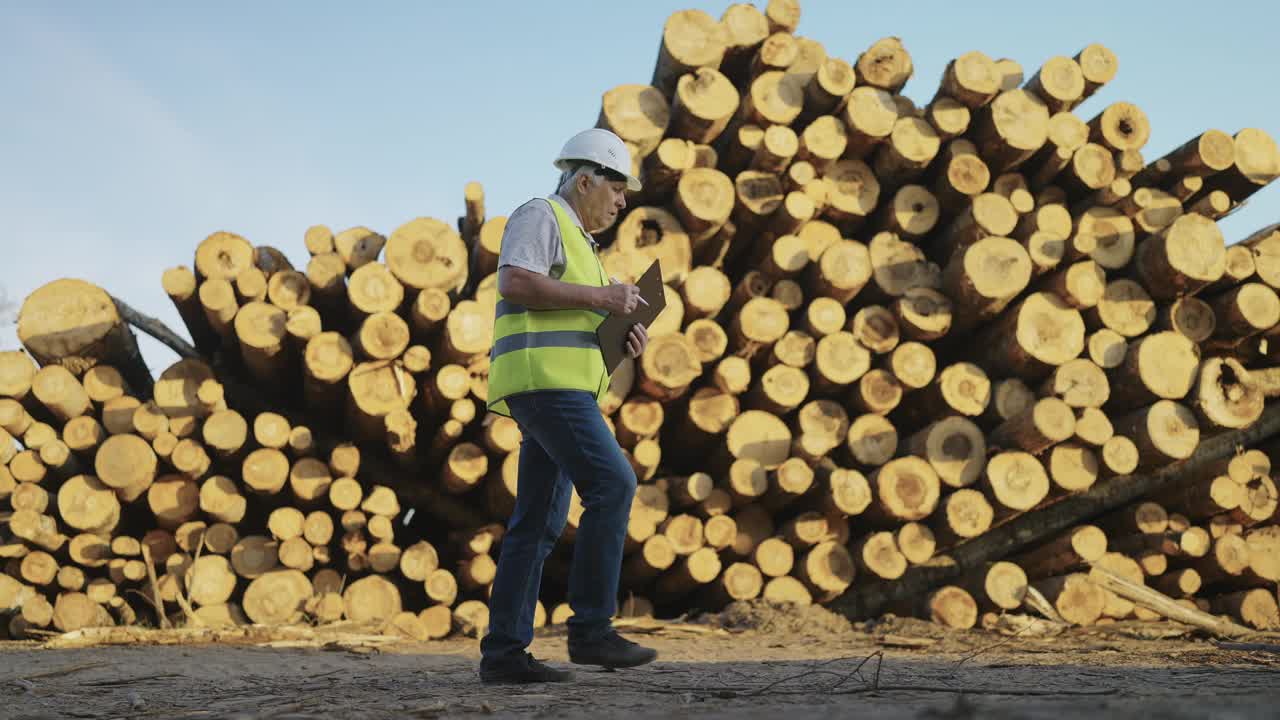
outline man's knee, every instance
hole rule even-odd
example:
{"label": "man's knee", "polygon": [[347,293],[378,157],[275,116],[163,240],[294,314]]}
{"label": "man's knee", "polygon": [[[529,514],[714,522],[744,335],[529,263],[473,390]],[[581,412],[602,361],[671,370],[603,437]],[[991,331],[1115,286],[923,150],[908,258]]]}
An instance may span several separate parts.
{"label": "man's knee", "polygon": [[610,485],[613,494],[611,500],[629,510],[637,489],[638,481],[634,470],[630,464],[623,456]]}

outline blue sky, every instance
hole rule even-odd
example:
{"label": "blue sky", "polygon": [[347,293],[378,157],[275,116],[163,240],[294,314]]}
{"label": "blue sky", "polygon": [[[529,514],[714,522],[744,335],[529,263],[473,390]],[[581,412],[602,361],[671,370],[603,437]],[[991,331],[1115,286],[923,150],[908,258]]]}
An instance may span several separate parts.
{"label": "blue sky", "polygon": [[[728,2],[402,2],[48,3],[4,1],[0,8],[0,290],[14,303],[45,282],[65,275],[86,278],[181,329],[158,280],[165,267],[191,263],[196,244],[213,230],[231,230],[305,262],[304,229],[321,222],[336,230],[363,224],[385,233],[417,216],[454,220],[462,211],[462,186],[471,179],[484,183],[489,215],[505,214],[527,198],[548,192],[556,176],[550,160],[567,136],[596,122],[601,94],[613,85],[650,80],[664,20],[674,10],[697,7],[719,17]],[[805,1],[799,32],[822,42],[829,53],[851,60],[880,36],[898,35],[912,54],[917,71],[904,92],[919,103],[930,99],[948,59],[973,49],[1021,61],[1029,77],[1046,58],[1102,41],[1119,55],[1119,76],[1076,112],[1087,119],[1115,100],[1133,101],[1146,111],[1154,128],[1145,152],[1149,161],[1207,128],[1260,127],[1280,138],[1280,95],[1271,90],[1280,65],[1274,54],[1280,6],[1257,1],[1210,7],[1201,2],[1122,3],[1075,0],[1071,3],[985,2],[978,6],[938,0],[871,3]],[[1280,190],[1269,188],[1221,225],[1229,241],[1280,219]],[[156,373],[174,359],[170,352],[147,340],[143,349]],[[0,347],[16,346],[15,330],[0,327]]]}

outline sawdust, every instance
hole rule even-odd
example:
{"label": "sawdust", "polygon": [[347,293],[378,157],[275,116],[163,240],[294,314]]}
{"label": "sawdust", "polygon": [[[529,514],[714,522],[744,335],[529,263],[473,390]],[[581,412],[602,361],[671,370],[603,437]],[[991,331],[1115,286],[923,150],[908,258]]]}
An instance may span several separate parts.
{"label": "sawdust", "polygon": [[776,604],[760,599],[746,601],[738,601],[731,604],[718,614],[704,618],[708,623],[732,631],[752,630],[764,633],[780,633],[803,636],[827,636],[848,635],[854,628],[848,619],[822,606],[812,605],[800,608],[787,604]]}

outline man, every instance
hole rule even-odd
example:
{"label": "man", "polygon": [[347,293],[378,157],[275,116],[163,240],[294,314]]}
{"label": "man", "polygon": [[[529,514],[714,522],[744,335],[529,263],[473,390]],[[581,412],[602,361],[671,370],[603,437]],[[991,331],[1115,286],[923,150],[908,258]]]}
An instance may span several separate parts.
{"label": "man", "polygon": [[[591,235],[611,227],[626,204],[624,193],[640,189],[640,182],[630,175],[630,153],[621,139],[605,129],[591,129],[575,135],[564,146],[554,165],[563,172],[555,195],[523,204],[508,220],[500,250],[494,349],[491,356],[488,410],[514,418],[523,431],[516,504],[503,540],[490,601],[489,630],[482,642],[481,679],[485,682],[541,682],[569,680],[570,673],[546,666],[528,654],[544,562],[565,526],[572,490],[576,488],[585,509],[576,533],[568,596],[574,614],[569,623],[569,653],[572,663],[617,668],[638,666],[656,659],[656,652],[621,638],[611,626],[616,604],[624,541],[637,478],[597,406],[610,382],[594,330],[608,313],[630,314],[643,301],[636,286],[610,281],[597,255],[598,247]],[[628,335],[626,352],[638,358],[648,342],[644,326],[636,324]]]}

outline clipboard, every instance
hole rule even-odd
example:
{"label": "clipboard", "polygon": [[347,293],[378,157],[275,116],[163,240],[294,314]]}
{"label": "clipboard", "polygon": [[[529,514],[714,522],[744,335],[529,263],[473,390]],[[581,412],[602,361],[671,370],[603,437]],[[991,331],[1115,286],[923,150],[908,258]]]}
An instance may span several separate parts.
{"label": "clipboard", "polygon": [[634,324],[640,323],[647,329],[665,307],[665,292],[661,277],[659,261],[655,260],[636,283],[642,297],[648,305],[638,304],[635,310],[627,315],[610,314],[601,322],[596,331],[607,370],[611,375],[627,354],[625,347],[627,335]]}

